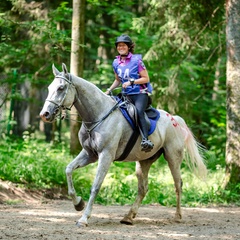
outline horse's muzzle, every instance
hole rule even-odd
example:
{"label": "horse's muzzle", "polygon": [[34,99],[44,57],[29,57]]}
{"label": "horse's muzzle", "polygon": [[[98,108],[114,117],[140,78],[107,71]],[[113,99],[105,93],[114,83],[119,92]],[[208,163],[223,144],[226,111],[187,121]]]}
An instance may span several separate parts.
{"label": "horse's muzzle", "polygon": [[52,114],[48,111],[41,111],[40,114],[41,119],[45,122],[50,122],[54,121],[56,114],[57,116],[58,110],[55,110]]}
{"label": "horse's muzzle", "polygon": [[41,119],[45,122],[51,122],[52,121],[51,118],[51,114],[47,111],[43,112],[41,112],[40,115]]}

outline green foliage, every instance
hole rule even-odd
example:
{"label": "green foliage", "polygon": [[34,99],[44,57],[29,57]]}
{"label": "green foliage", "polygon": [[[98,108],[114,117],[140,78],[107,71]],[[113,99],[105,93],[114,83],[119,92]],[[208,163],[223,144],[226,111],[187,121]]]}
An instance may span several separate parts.
{"label": "green foliage", "polygon": [[[54,144],[48,144],[34,138],[35,137],[25,132],[24,140],[15,140],[8,138],[1,140],[0,149],[1,154],[0,157],[0,178],[4,180],[8,180],[28,187],[37,189],[58,187],[67,188],[65,173],[65,169],[68,163],[74,158],[68,154],[69,150],[65,142]],[[240,204],[238,192],[240,185],[236,186],[236,191],[229,191],[221,188],[224,176],[224,170],[219,164],[218,167],[212,170],[210,169],[208,178],[206,182],[202,182],[191,174],[184,166],[182,169],[183,189],[182,200],[182,206],[194,206],[214,204],[227,204],[231,203]],[[135,163],[114,162],[111,166],[96,200],[96,203],[105,204],[133,204],[137,192],[137,179],[135,175]],[[158,203],[165,206],[176,206],[176,199],[174,185],[170,171],[164,159],[160,158],[152,167],[149,174],[149,190],[142,204]],[[74,171],[73,176],[74,184],[77,192],[84,200],[88,200],[92,183],[95,177],[97,163],[95,163]]]}
{"label": "green foliage", "polygon": [[[64,159],[65,147],[61,145],[56,149],[52,146],[48,144],[40,144],[36,141],[30,140],[28,135],[24,135],[24,141],[20,140],[11,142],[13,141],[9,138],[2,142],[0,149],[1,153],[0,158],[0,167],[1,169],[0,178],[4,180],[8,180],[17,183],[26,184],[30,186],[37,187],[50,187],[56,185],[65,185],[64,168],[66,163],[62,162],[61,159]],[[51,158],[51,163],[49,162]]]}
{"label": "green foliage", "polygon": [[[225,21],[224,2],[212,0],[208,2],[204,1],[196,3],[190,0],[180,2],[175,0],[167,1],[125,1],[121,0],[113,1],[88,0],[86,4],[86,12],[84,72],[84,77],[104,90],[110,86],[114,78],[111,64],[116,54],[114,43],[116,37],[123,33],[129,34],[136,44],[136,53],[142,53],[154,88],[153,97],[153,105],[175,114],[182,116],[191,127],[194,133],[200,141],[204,145],[218,158],[220,163],[224,164],[225,155],[222,150],[225,146],[225,124],[226,120],[225,95],[226,52],[225,45]],[[71,26],[72,2],[67,0],[50,2],[48,7],[37,8],[41,14],[37,14],[17,1],[7,1],[1,6],[0,31],[1,36],[0,49],[2,56],[0,60],[2,71],[6,76],[3,81],[10,83],[30,81],[33,86],[41,87],[52,80],[51,64],[64,62],[69,65],[71,41]],[[12,77],[12,69],[17,69],[19,74],[17,80]],[[21,92],[16,92],[14,97],[9,94],[9,99],[19,96]]]}
{"label": "green foliage", "polygon": [[[95,84],[104,91],[113,81],[113,73],[111,64],[116,54],[114,43],[116,37],[123,33],[129,34],[136,44],[135,52],[143,55],[144,62],[147,67],[154,90],[152,98],[154,107],[161,108],[173,114],[178,114],[184,118],[196,137],[209,151],[207,159],[207,166],[212,170],[211,177],[222,175],[225,164],[226,122],[226,76],[225,18],[224,1],[194,1],[190,0],[178,1],[174,0],[166,1],[146,0],[148,1],[98,0],[87,0],[86,9],[84,72],[84,77]],[[72,10],[71,1],[50,1],[45,5],[38,1],[29,8],[29,1],[8,0],[3,2],[0,7],[0,68],[1,72],[0,81],[8,85],[7,101],[13,100],[30,102],[40,94],[40,88],[52,80],[51,63],[60,64],[64,62],[69,66],[70,59]],[[17,182],[30,184],[41,187],[50,187],[55,184],[65,186],[64,168],[71,159],[64,145],[60,144],[57,148],[32,139],[30,147],[27,138],[22,142],[12,142],[5,138],[0,148],[3,152],[0,156],[2,171],[0,177]],[[99,195],[97,201],[107,203],[121,203],[132,202],[136,191],[136,180],[134,176],[133,164],[128,164],[125,170],[116,163],[110,171]],[[166,205],[175,203],[175,196],[170,177],[161,179],[157,173],[150,176],[150,190],[145,199],[145,203],[153,201]],[[228,192],[221,189],[221,183],[216,180],[211,187],[198,188],[202,201],[219,202],[223,199],[235,199],[234,193]],[[87,199],[96,166],[95,164],[74,172],[74,181],[84,183],[77,186],[77,191]],[[19,89],[11,93],[12,86],[26,82],[31,82],[31,89],[37,88],[36,94],[28,98],[24,97]],[[195,192],[195,188],[188,184],[192,178],[186,174],[184,201],[198,202]],[[6,128],[9,110],[6,105],[0,111],[7,111],[0,114],[0,122],[1,134]],[[161,175],[169,174],[165,165],[161,166]],[[13,71],[18,71],[18,76],[14,78]],[[12,125],[19,124],[15,121],[11,121]],[[36,160],[40,166],[35,167]],[[160,189],[157,193],[153,189]],[[55,153],[59,153],[56,159]]]}
{"label": "green foliage", "polygon": [[[69,56],[65,55],[70,55],[71,37],[70,28],[71,30],[71,17],[72,9],[67,6],[68,2],[62,2],[55,10],[51,11],[47,17],[43,11],[39,14],[32,12],[28,12],[28,8],[24,8],[18,1],[12,1],[13,9],[5,9],[5,13],[1,13],[2,17],[0,21],[0,31],[1,37],[0,48],[2,55],[0,61],[0,65],[8,75],[12,68],[18,69],[18,72],[24,74],[28,73],[29,74],[28,78],[24,78],[26,82],[26,79],[33,81],[37,78],[35,74],[38,70],[38,76],[41,71],[40,76],[45,76],[45,68],[42,68],[40,72],[38,69],[46,64],[46,59],[50,61],[49,66],[57,57],[61,57],[66,63]],[[63,27],[59,30],[57,26],[67,26],[65,30]],[[10,78],[8,82],[12,82]]]}

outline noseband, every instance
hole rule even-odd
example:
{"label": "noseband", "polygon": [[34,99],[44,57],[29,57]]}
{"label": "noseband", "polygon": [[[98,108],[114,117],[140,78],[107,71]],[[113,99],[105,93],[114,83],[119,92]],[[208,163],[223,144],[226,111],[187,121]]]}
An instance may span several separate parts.
{"label": "noseband", "polygon": [[45,101],[47,101],[51,103],[52,103],[57,106],[57,109],[56,110],[62,109],[71,110],[71,106],[72,107],[74,103],[73,103],[68,107],[64,106],[63,103],[66,97],[70,86],[74,87],[75,88],[74,84],[72,82],[70,73],[68,73],[69,79],[68,79],[65,77],[61,75],[60,74],[55,77],[56,78],[60,78],[67,82],[68,83],[67,88],[63,97],[60,103],[58,103],[50,99],[46,99]]}

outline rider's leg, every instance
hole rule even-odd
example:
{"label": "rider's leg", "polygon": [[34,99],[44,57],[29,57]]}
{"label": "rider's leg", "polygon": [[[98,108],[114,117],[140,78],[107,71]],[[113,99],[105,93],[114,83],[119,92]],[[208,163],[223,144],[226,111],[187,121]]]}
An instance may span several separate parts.
{"label": "rider's leg", "polygon": [[148,126],[145,118],[144,113],[148,104],[148,95],[146,94],[138,94],[134,95],[130,95],[130,97],[133,102],[135,106],[137,111],[138,119],[140,130],[142,137],[141,148],[142,146],[142,151],[150,151],[153,147],[154,146],[152,142],[149,140],[148,139]]}

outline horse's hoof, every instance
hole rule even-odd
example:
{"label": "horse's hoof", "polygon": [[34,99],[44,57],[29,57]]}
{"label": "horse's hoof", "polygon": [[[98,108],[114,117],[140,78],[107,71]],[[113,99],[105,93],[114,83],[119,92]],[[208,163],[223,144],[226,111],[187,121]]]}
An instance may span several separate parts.
{"label": "horse's hoof", "polygon": [[178,218],[174,218],[174,221],[177,223],[181,223],[182,221],[182,219]]}
{"label": "horse's hoof", "polygon": [[83,200],[81,199],[79,203],[76,205],[74,205],[75,210],[78,211],[82,211],[84,208],[85,204]]}
{"label": "horse's hoof", "polygon": [[174,221],[178,223],[181,223],[182,221],[182,216],[178,214],[176,214],[174,218]]}
{"label": "horse's hoof", "polygon": [[84,223],[77,221],[76,224],[77,227],[82,228],[89,226],[85,223]]}
{"label": "horse's hoof", "polygon": [[132,225],[133,225],[133,220],[127,216],[125,216],[120,222],[121,224]]}

